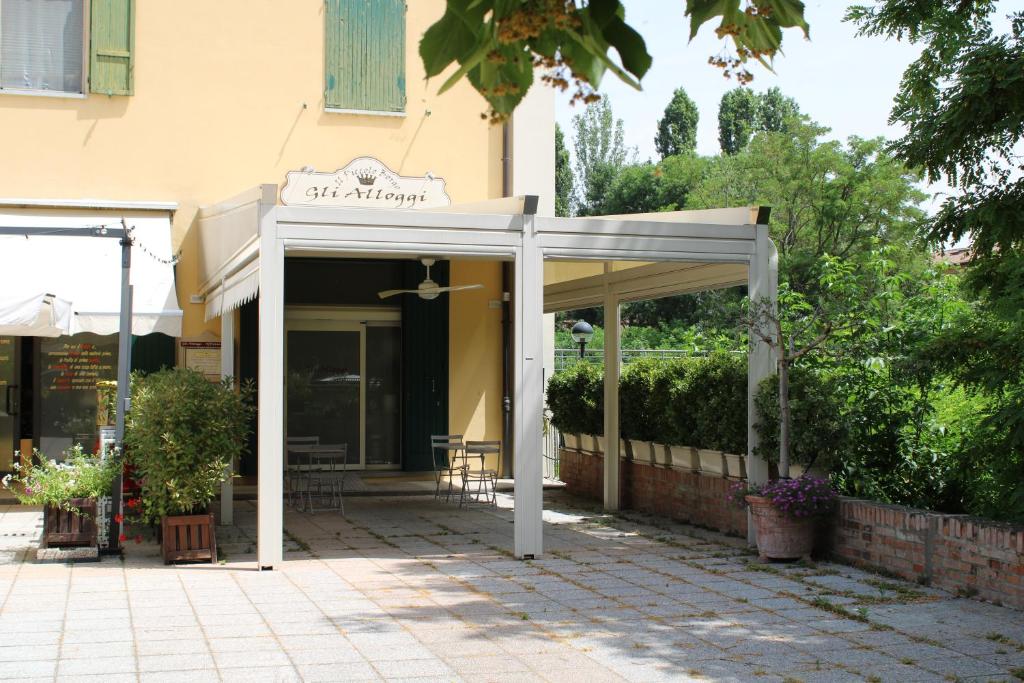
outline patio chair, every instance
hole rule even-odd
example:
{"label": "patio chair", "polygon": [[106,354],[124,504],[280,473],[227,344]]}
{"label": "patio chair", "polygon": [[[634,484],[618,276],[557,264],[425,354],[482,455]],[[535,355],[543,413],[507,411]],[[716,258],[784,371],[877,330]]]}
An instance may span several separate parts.
{"label": "patio chair", "polygon": [[304,449],[319,444],[319,436],[287,436],[286,440],[284,478],[284,483],[289,505],[298,510],[295,501],[296,497],[301,502],[303,496],[308,492],[308,467],[304,466],[306,462],[305,454],[291,449],[296,446]]}
{"label": "patio chair", "polygon": [[[460,508],[466,503],[467,493],[470,498],[470,502],[482,502],[496,507],[496,485],[498,474],[497,470],[486,468],[486,454],[497,454],[500,461],[501,441],[466,441],[465,450],[466,467],[462,469],[462,491],[460,495]],[[479,470],[470,465],[469,461],[479,457],[480,465]],[[474,492],[472,484],[477,485]]]}
{"label": "patio chair", "polygon": [[443,476],[448,475],[448,485],[445,497],[446,503],[450,498],[452,493],[455,474],[465,467],[465,462],[459,463],[460,458],[464,461],[465,449],[463,442],[463,435],[431,435],[431,446],[432,460],[435,477],[435,500],[440,498],[441,483]]}
{"label": "patio chair", "polygon": [[347,443],[339,444],[322,444],[315,446],[312,454],[311,467],[313,467],[315,487],[321,500],[327,495],[330,499],[329,507],[337,509],[344,515],[344,509],[343,498],[345,479],[347,472]]}

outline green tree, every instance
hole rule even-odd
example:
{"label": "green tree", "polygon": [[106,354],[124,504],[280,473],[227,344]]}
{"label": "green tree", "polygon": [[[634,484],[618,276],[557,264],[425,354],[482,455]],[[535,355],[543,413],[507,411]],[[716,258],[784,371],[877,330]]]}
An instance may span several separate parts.
{"label": "green tree", "polygon": [[795,288],[805,291],[816,279],[808,266],[825,254],[849,258],[871,251],[876,238],[896,249],[898,260],[905,266],[918,268],[929,258],[917,235],[924,215],[918,205],[926,197],[914,186],[918,176],[886,152],[884,140],[852,137],[845,143],[821,140],[827,129],[812,123],[793,120],[784,132],[758,134],[746,148],[735,155],[718,157],[706,173],[706,179],[687,196],[688,208],[710,208],[724,206],[762,205],[771,207],[770,223],[772,236],[780,252],[781,268]]}
{"label": "green tree", "polygon": [[578,198],[577,215],[598,215],[603,200],[615,178],[625,166],[631,154],[624,144],[623,120],[614,118],[611,102],[605,98],[573,117],[575,158],[575,184],[581,194]]}
{"label": "green tree", "polygon": [[565,145],[563,132],[558,124],[556,124],[555,133],[555,215],[563,217],[572,215],[574,187],[573,182],[573,177],[568,150]]}
{"label": "green tree", "polygon": [[628,165],[622,168],[609,185],[597,204],[593,208],[592,215],[614,215],[676,210],[685,206],[689,195],[702,181],[710,162],[707,158],[689,154],[667,157],[657,164],[648,163]]}
{"label": "green tree", "polygon": [[781,90],[777,87],[773,87],[757,96],[758,102],[757,129],[762,131],[775,132],[784,132],[788,121],[800,115],[799,107],[795,100],[782,94]]}
{"label": "green tree", "polygon": [[785,132],[791,120],[800,116],[799,107],[794,99],[783,95],[779,87],[773,87],[763,93],[755,94],[747,88],[740,87],[727,92],[721,98],[718,117],[719,123],[719,140],[722,151],[727,154],[735,154],[744,148],[757,132]]}
{"label": "green tree", "polygon": [[[639,33],[625,22],[625,9],[621,0],[591,0],[585,4],[560,0],[447,0],[444,15],[423,34],[419,50],[428,78],[440,75],[456,62],[458,66],[439,89],[442,93],[464,78],[487,100],[492,120],[502,120],[514,110],[533,83],[536,66],[543,69],[542,81],[564,90],[575,86],[574,100],[592,102],[605,71],[610,71],[623,81],[639,90],[639,82],[653,62]],[[802,0],[759,0],[755,5],[743,0],[685,0],[685,14],[690,20],[691,40],[704,24],[718,22],[716,34],[732,45],[708,61],[743,83],[753,79],[746,65],[752,59],[768,67],[781,46],[783,28],[798,27],[806,38],[809,28],[803,16],[804,6]]]}
{"label": "green tree", "polygon": [[721,98],[718,115],[719,129],[719,141],[722,151],[727,154],[735,154],[746,146],[757,127],[758,103],[756,95],[748,89],[740,87],[726,92]]}
{"label": "green tree", "polygon": [[998,30],[993,22],[998,6],[993,2],[944,3],[937,0],[910,3],[903,0],[879,0],[869,5],[851,7],[846,18],[859,26],[860,34],[908,41],[921,47],[920,57],[906,68],[890,117],[908,131],[891,146],[897,158],[924,169],[929,180],[944,180],[956,190],[948,195],[936,215],[927,223],[926,237],[938,243],[970,238],[975,257],[965,277],[969,290],[980,297],[971,311],[936,337],[929,358],[969,389],[987,398],[990,406],[978,431],[978,459],[992,464],[978,473],[990,481],[989,510],[1024,518],[1024,315],[1024,166],[1019,155],[1024,128],[1024,11],[1017,10],[1007,17],[1008,30]]}
{"label": "green tree", "polygon": [[696,105],[683,88],[678,88],[674,92],[672,97],[664,112],[663,117],[658,121],[655,142],[656,149],[662,158],[682,154],[693,154],[696,149],[696,140],[699,112]]}

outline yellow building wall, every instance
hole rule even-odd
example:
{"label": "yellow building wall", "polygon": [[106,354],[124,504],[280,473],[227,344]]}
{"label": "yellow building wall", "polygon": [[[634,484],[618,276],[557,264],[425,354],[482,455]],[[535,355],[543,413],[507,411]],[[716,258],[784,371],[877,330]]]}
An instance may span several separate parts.
{"label": "yellow building wall", "polygon": [[219,330],[203,322],[202,305],[188,304],[188,296],[196,292],[195,216],[197,208],[229,197],[262,182],[283,183],[285,173],[307,165],[330,172],[360,155],[375,156],[401,174],[416,175],[429,171],[445,179],[453,203],[481,200],[501,195],[501,132],[480,119],[486,103],[464,82],[441,97],[435,94],[444,78],[426,82],[417,47],[422,34],[443,12],[445,0],[418,0],[408,3],[406,38],[407,115],[403,117],[340,114],[324,112],[324,4],[322,0],[239,0],[137,2],[134,96],[89,95],[80,98],[0,94],[0,134],[5,162],[0,165],[0,197],[173,201],[180,204],[174,218],[174,242],[183,249],[178,271],[179,301],[185,313],[184,336]]}
{"label": "yellow building wall", "polygon": [[[466,440],[500,440],[502,435],[502,309],[489,307],[489,301],[500,301],[502,297],[501,263],[492,261],[456,260],[451,263],[450,278],[451,286],[482,283],[483,289],[451,293],[449,313],[449,380],[449,432],[455,434],[463,434]],[[488,468],[498,468],[498,456],[489,456],[486,464]]]}

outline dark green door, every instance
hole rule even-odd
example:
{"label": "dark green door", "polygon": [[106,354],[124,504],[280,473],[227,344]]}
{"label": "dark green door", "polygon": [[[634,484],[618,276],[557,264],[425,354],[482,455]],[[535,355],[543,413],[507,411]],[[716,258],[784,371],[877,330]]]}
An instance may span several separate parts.
{"label": "dark green door", "polygon": [[[403,399],[403,469],[407,471],[425,471],[433,469],[429,438],[433,434],[446,434],[448,430],[448,383],[449,295],[443,294],[433,301],[425,301],[414,295],[404,293],[402,297]],[[403,276],[403,288],[415,288],[424,277],[425,269],[417,262],[407,262]],[[431,277],[443,287],[448,284],[449,270],[447,261],[440,261],[432,267]]]}

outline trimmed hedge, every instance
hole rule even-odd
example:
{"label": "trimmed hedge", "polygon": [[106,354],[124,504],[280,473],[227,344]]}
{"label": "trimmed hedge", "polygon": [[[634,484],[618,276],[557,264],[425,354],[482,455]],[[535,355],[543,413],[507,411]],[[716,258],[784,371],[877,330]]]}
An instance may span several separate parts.
{"label": "trimmed hedge", "polygon": [[[747,453],[747,358],[741,354],[715,353],[708,356],[668,360],[652,358],[637,360],[625,366],[620,379],[620,429],[624,438],[712,449],[738,454]],[[793,423],[792,463],[831,468],[837,464],[846,438],[836,393],[830,390],[823,375],[796,368],[792,371],[790,388]],[[580,362],[554,375],[548,382],[548,406],[552,413],[552,422],[561,432],[603,435],[603,377],[601,365]],[[778,460],[778,422],[777,377],[771,376],[762,383],[755,400],[757,419],[755,426],[761,440],[757,453],[772,463]]]}
{"label": "trimmed hedge", "polygon": [[601,366],[585,362],[578,362],[570,367],[553,375],[548,381],[547,392],[547,404],[552,413],[551,422],[560,432],[599,435],[603,434],[603,370]]}
{"label": "trimmed hedge", "polygon": [[[740,355],[721,353],[703,357],[692,357],[673,360],[643,359],[632,362],[624,368],[620,381],[620,428],[624,438],[717,449],[741,454],[746,452],[746,358]],[[578,363],[552,377],[548,384],[548,406],[552,413],[552,423],[562,432],[603,434],[603,376],[601,366],[585,363]]]}

